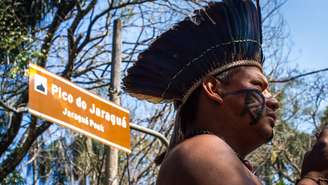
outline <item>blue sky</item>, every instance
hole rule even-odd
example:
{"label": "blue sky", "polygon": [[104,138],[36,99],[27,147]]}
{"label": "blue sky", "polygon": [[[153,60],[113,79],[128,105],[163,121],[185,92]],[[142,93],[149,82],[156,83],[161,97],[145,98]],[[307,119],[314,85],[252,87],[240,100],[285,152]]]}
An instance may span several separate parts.
{"label": "blue sky", "polygon": [[326,68],[328,67],[328,0],[288,0],[288,2],[282,7],[281,12],[285,18],[287,23],[290,34],[290,38],[293,44],[291,56],[290,58],[293,62],[293,64],[298,64],[302,69],[306,70]]}
{"label": "blue sky", "polygon": [[[297,65],[304,71],[309,71],[317,69],[328,68],[328,4],[328,0],[288,0],[286,4],[282,8],[280,11],[284,17],[286,21],[289,32],[289,36],[292,43],[291,54],[289,59],[292,61],[292,65]],[[303,128],[301,124],[301,130],[310,130],[307,125]],[[328,102],[325,102],[321,107],[326,106]]]}

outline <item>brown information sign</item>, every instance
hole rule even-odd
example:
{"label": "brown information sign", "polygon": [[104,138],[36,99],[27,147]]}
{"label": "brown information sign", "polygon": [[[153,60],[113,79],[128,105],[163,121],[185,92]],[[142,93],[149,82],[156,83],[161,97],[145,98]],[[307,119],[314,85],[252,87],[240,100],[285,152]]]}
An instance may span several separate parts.
{"label": "brown information sign", "polygon": [[129,111],[111,102],[105,100],[84,89],[83,89],[63,78],[53,74],[38,66],[30,63],[29,70],[29,101],[28,105],[30,113],[66,127],[93,138],[99,141],[127,152],[130,152],[130,138],[129,115]]}

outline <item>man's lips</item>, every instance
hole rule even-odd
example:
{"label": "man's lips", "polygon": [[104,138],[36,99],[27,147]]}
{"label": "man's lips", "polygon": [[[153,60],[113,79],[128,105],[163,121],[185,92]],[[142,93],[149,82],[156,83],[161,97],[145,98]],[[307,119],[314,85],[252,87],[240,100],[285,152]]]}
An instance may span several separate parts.
{"label": "man's lips", "polygon": [[277,119],[277,117],[275,113],[273,112],[269,112],[271,113],[267,113],[266,116],[270,117],[272,120],[273,121],[271,126],[274,126]]}

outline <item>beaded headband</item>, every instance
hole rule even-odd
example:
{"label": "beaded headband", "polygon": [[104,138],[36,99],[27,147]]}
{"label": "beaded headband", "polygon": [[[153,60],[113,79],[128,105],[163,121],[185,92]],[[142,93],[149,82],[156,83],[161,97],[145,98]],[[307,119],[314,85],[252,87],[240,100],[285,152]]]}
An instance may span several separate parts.
{"label": "beaded headband", "polygon": [[[262,66],[260,63],[254,60],[239,60],[220,67],[210,72],[209,72],[207,76],[215,76],[220,74],[233,68],[243,66],[252,66],[257,67],[262,71],[263,71]],[[199,79],[201,80],[196,81],[193,86],[189,89],[183,97],[179,106],[180,107],[187,101],[189,97],[193,92],[193,91],[199,87],[203,80],[204,79]]]}
{"label": "beaded headband", "polygon": [[[228,42],[218,44],[206,50],[199,56],[195,58],[189,62],[173,76],[171,77],[170,82],[167,86],[166,88],[161,95],[161,97],[165,97],[165,93],[167,92],[175,78],[177,78],[183,71],[184,70],[195,62],[196,62],[208,52],[209,52],[214,49],[220,47],[222,47],[236,43],[248,42],[252,42],[257,44],[260,48],[262,46],[257,42],[259,41],[249,39],[245,39],[243,40],[236,40]],[[207,73],[208,75],[206,76],[218,75],[232,68],[233,68],[240,66],[253,66],[258,67],[262,72],[262,66],[258,61],[252,60],[238,60],[208,71]],[[185,95],[181,98],[181,107],[186,101],[195,89],[200,85],[203,80],[204,77],[195,82],[190,88],[190,89],[186,91]]]}

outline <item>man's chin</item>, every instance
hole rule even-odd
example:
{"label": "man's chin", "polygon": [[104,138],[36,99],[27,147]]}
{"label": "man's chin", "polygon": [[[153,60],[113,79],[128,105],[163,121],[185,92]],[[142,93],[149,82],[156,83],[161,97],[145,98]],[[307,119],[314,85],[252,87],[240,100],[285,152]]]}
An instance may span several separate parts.
{"label": "man's chin", "polygon": [[272,140],[274,136],[274,130],[273,132],[274,125],[274,121],[273,123],[270,119],[269,122],[265,122],[264,125],[263,131],[263,135],[265,139],[265,143],[267,143],[271,141],[272,141]]}
{"label": "man's chin", "polygon": [[272,140],[274,136],[274,132],[272,127],[270,126],[268,127],[267,127],[263,130],[262,131],[262,138],[264,138],[263,144],[267,143],[271,141],[272,141]]}
{"label": "man's chin", "polygon": [[266,143],[271,142],[274,136],[274,132],[272,130],[271,136],[267,137],[266,142]]}

